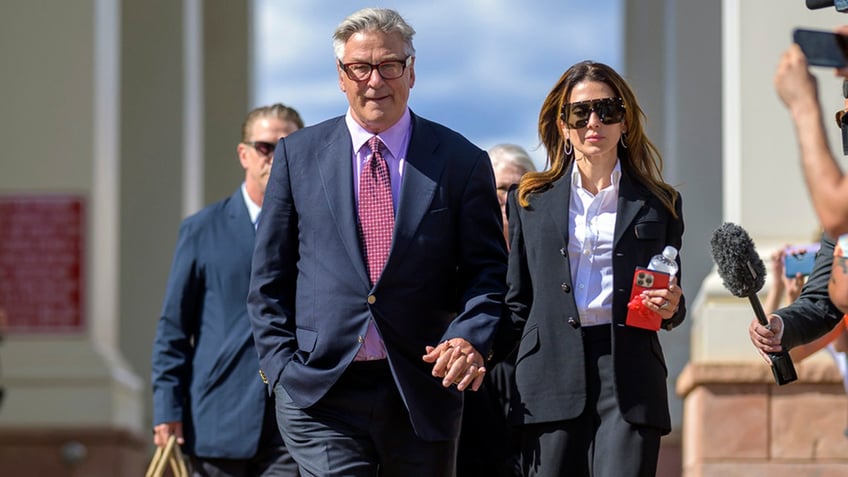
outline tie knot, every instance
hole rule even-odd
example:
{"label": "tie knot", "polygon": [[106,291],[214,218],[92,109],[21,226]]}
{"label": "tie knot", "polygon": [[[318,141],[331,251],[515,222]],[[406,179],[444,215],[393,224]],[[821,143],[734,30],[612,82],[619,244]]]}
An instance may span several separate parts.
{"label": "tie knot", "polygon": [[376,135],[369,139],[368,144],[373,154],[377,155],[381,153],[382,142]]}

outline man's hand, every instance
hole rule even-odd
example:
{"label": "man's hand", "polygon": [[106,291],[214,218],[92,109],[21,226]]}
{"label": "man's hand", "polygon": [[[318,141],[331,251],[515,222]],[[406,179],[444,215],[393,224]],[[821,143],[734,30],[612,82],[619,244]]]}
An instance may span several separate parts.
{"label": "man's hand", "polygon": [[781,319],[776,315],[771,315],[768,317],[769,323],[768,327],[761,325],[756,317],[754,318],[749,326],[749,335],[753,344],[767,364],[771,365],[773,363],[766,353],[774,353],[782,351],[781,343],[783,332],[783,324]]}
{"label": "man's hand", "polygon": [[177,436],[177,444],[184,445],[183,430],[182,422],[167,422],[156,425],[153,430],[154,442],[156,446],[164,448],[171,434]]}
{"label": "man's hand", "polygon": [[455,384],[460,392],[469,388],[476,392],[482,384],[486,370],[484,366],[484,358],[469,342],[462,338],[453,338],[439,344],[435,347],[429,346],[425,348],[426,353],[422,358],[425,362],[434,363],[432,376],[443,378],[442,384],[445,388]]}

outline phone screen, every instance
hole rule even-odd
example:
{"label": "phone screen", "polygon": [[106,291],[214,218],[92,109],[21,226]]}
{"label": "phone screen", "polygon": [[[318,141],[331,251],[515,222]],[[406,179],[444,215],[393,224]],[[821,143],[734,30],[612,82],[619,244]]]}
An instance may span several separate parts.
{"label": "phone screen", "polygon": [[795,278],[799,273],[803,276],[809,276],[814,267],[816,254],[820,247],[819,243],[806,244],[808,245],[793,246],[786,248],[784,255],[784,266],[786,278]]}
{"label": "phone screen", "polygon": [[793,33],[793,41],[799,45],[807,58],[808,64],[815,66],[821,66],[839,68],[845,67],[848,62],[848,37],[836,34],[832,32],[801,29],[796,29]]}

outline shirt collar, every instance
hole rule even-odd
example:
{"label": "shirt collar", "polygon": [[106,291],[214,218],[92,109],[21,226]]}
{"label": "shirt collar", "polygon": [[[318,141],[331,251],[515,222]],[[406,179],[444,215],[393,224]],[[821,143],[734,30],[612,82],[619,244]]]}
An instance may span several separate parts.
{"label": "shirt collar", "polygon": [[255,225],[259,214],[262,208],[256,204],[249,196],[246,189],[246,183],[243,182],[241,186],[241,190],[244,201],[248,211],[251,222]]}
{"label": "shirt collar", "polygon": [[[620,161],[618,158],[612,171],[610,176],[610,180],[611,184],[615,190],[618,190],[620,182],[621,174],[621,168]],[[575,164],[572,169],[571,177],[572,183],[573,188],[582,188],[582,177],[580,173],[579,168]]]}
{"label": "shirt collar", "polygon": [[[400,158],[404,156],[404,152],[402,148],[405,139],[411,128],[411,115],[408,106],[399,121],[384,131],[377,135],[394,158]],[[351,114],[349,108],[344,119],[351,136],[354,153],[357,153],[374,135],[374,133],[367,131],[358,123],[354,119]]]}

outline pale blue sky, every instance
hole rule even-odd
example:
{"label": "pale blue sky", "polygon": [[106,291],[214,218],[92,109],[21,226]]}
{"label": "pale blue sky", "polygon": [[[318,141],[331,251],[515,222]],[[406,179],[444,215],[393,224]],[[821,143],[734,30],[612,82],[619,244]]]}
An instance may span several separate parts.
{"label": "pale blue sky", "polygon": [[544,152],[538,149],[537,120],[542,101],[562,73],[575,62],[587,59],[604,62],[620,71],[622,33],[621,0],[527,0],[520,2],[501,0],[437,0],[425,2],[383,1],[378,4],[316,0],[305,2],[285,2],[278,0],[255,0],[254,67],[255,95],[253,105],[282,102],[297,108],[308,125],[345,113],[347,106],[345,96],[338,88],[332,49],[332,32],[345,16],[363,7],[376,6],[396,9],[417,31],[414,40],[416,51],[416,83],[410,95],[410,107],[418,114],[453,128],[484,149],[502,142],[512,142],[526,148],[540,167],[544,164]]}

